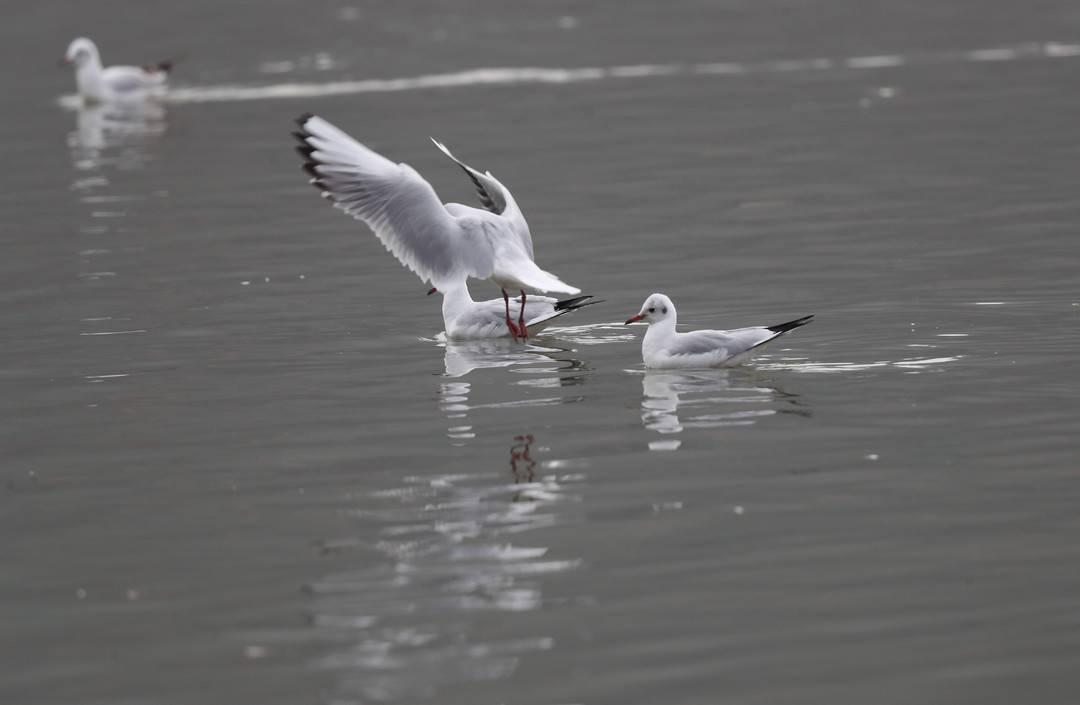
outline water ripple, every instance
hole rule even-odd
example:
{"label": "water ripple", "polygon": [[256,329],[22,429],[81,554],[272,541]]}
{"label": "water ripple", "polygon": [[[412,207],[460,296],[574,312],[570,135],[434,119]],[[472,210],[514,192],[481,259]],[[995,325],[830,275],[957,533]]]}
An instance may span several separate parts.
{"label": "water ripple", "polygon": [[802,373],[839,373],[860,371],[878,368],[896,368],[912,370],[930,370],[946,364],[958,361],[965,356],[959,355],[922,358],[906,358],[894,361],[884,360],[865,362],[821,362],[797,359],[785,359],[772,362],[760,363],[755,366],[763,370],[786,370]]}
{"label": "water ripple", "polygon": [[[695,372],[672,372],[648,371],[642,376],[643,395],[641,406],[641,421],[645,429],[666,435],[677,434],[688,428],[712,428],[752,425],[762,418],[782,413],[810,413],[801,407],[797,396],[783,392],[779,388],[748,380],[745,375],[729,370],[703,370]],[[683,443],[678,439],[650,440],[649,450],[666,451],[678,449]]]}
{"label": "water ripple", "polygon": [[[313,661],[312,668],[339,673],[339,690],[345,695],[383,701],[412,700],[434,697],[448,683],[506,678],[516,670],[521,655],[554,648],[554,638],[545,634],[490,641],[479,640],[471,634],[469,615],[479,612],[521,613],[544,608],[543,577],[578,568],[581,558],[551,555],[549,548],[522,539],[523,533],[541,527],[578,521],[578,495],[571,490],[574,477],[550,475],[537,479],[531,453],[532,435],[515,436],[510,450],[511,482],[494,484],[485,475],[455,474],[405,477],[401,486],[372,493],[373,508],[356,512],[357,519],[378,521],[379,527],[370,546],[382,559],[357,569],[325,576],[307,586],[312,599],[311,626],[325,632],[330,651]],[[365,541],[348,538],[324,542],[337,547],[364,547]]]}

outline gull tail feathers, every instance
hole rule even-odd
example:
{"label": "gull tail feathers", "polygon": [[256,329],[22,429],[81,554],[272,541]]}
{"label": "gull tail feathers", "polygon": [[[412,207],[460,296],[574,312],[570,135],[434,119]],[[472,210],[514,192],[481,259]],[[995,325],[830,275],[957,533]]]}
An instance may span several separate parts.
{"label": "gull tail feathers", "polygon": [[603,302],[590,295],[584,295],[556,302],[553,306],[554,310],[549,313],[536,317],[526,323],[529,335],[532,336],[539,333],[557,319],[569,313],[576,311],[589,305]]}
{"label": "gull tail feathers", "polygon": [[[523,288],[544,292],[572,295],[580,294],[581,290],[562,281],[554,275],[542,269],[529,259],[521,258],[514,262],[513,271],[504,273],[496,271],[494,277],[495,281],[515,282],[524,286]],[[518,288],[515,284],[510,288]]]}
{"label": "gull tail feathers", "polygon": [[778,335],[810,323],[815,316],[812,314],[794,320],[783,323],[770,326],[766,328]]}
{"label": "gull tail feathers", "polygon": [[530,336],[538,332],[544,328],[554,320],[564,315],[572,312],[572,309],[564,309],[540,315],[526,322],[526,326]]}
{"label": "gull tail feathers", "polygon": [[596,299],[591,295],[583,295],[558,301],[554,305],[554,311],[571,311],[595,304],[602,303],[604,300]]}
{"label": "gull tail feathers", "polygon": [[171,74],[176,65],[184,61],[188,58],[188,52],[183,51],[178,54],[164,60],[142,66],[143,70],[149,74],[154,74],[159,73],[167,76]]}

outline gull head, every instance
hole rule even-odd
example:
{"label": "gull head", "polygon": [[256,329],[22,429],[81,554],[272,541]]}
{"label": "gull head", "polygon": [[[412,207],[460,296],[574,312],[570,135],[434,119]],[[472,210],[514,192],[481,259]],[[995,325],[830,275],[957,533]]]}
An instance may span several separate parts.
{"label": "gull head", "polygon": [[94,60],[99,60],[97,47],[89,38],[77,38],[71,42],[67,50],[64,58],[67,63],[77,66],[83,66]]}
{"label": "gull head", "polygon": [[629,324],[634,322],[643,321],[651,325],[669,319],[674,319],[675,315],[675,308],[670,298],[664,294],[658,293],[654,293],[646,299],[639,313],[626,320],[625,324]]}

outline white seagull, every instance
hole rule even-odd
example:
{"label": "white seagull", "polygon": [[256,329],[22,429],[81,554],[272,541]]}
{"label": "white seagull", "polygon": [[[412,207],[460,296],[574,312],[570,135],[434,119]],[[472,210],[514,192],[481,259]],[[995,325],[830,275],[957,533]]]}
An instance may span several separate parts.
{"label": "white seagull", "polygon": [[647,298],[639,313],[629,318],[625,323],[644,321],[650,325],[642,341],[642,354],[645,367],[656,369],[725,367],[739,364],[747,360],[756,349],[787,332],[811,322],[813,314],[778,325],[741,328],[730,330],[702,330],[685,333],[676,333],[676,310],[670,298],[660,293],[654,293]]}
{"label": "white seagull", "polygon": [[[527,338],[528,329],[525,317],[526,290],[575,295],[581,291],[538,267],[533,260],[532,242],[527,225],[510,192],[489,174],[482,174],[457,161],[476,184],[487,211],[455,203],[442,204],[432,186],[409,165],[395,163],[367,148],[321,117],[309,113],[296,120],[302,130],[293,133],[300,143],[298,149],[305,160],[303,167],[312,177],[311,182],[337,207],[367,224],[384,245],[404,265],[442,291],[458,287],[468,277],[493,280],[503,290],[504,324],[514,338]],[[522,303],[516,324],[510,319],[508,290],[520,291]],[[439,142],[435,143],[446,155],[453,157]]]}
{"label": "white seagull", "polygon": [[89,38],[77,38],[71,42],[63,60],[75,67],[77,88],[80,96],[86,103],[102,103],[120,100],[141,99],[161,92],[165,87],[172,63],[167,61],[145,66],[112,66],[103,68],[97,47]]}
{"label": "white seagull", "polygon": [[[447,340],[475,340],[512,336],[505,323],[504,303],[500,298],[474,302],[464,279],[459,284],[441,291],[443,298],[442,310],[445,332]],[[544,296],[531,296],[523,306],[526,337],[532,337],[540,332],[561,316],[600,301],[588,295],[562,300]]]}

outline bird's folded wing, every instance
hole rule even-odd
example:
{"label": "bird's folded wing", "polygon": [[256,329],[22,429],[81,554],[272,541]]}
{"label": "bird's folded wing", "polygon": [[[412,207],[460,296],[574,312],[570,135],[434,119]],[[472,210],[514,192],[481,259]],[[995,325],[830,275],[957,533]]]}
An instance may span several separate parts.
{"label": "bird's folded wing", "polygon": [[693,355],[714,353],[722,349],[729,355],[736,355],[750,350],[779,335],[762,327],[752,327],[726,331],[710,330],[695,331],[680,335],[673,341],[669,349],[670,355]]}
{"label": "bird's folded wing", "polygon": [[102,70],[102,78],[112,90],[118,93],[127,93],[145,90],[151,86],[162,82],[162,77],[153,76],[140,67],[130,66],[111,66]]}
{"label": "bird's folded wing", "polygon": [[367,224],[390,252],[423,280],[429,281],[441,288],[450,282],[458,282],[466,277],[487,278],[493,274],[494,255],[481,230],[447,212],[431,185],[407,164],[395,164],[361,144],[322,118],[307,114],[297,121],[302,129],[294,135],[300,142],[299,150],[305,159],[304,168],[312,177],[312,183],[339,208]]}

